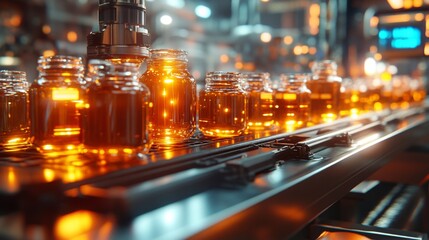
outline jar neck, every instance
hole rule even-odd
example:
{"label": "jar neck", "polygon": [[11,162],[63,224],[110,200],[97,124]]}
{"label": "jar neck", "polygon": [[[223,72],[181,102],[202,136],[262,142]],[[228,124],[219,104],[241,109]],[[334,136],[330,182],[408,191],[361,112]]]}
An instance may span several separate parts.
{"label": "jar neck", "polygon": [[208,73],[207,73],[205,81],[206,81],[206,89],[209,90],[213,90],[234,91],[242,91],[240,73],[236,72],[210,72]]}
{"label": "jar neck", "polygon": [[265,91],[263,90],[269,91],[271,90],[269,86],[270,82],[269,77],[269,73],[255,73],[249,72],[251,73],[241,73],[242,83],[244,90],[249,91]]}
{"label": "jar neck", "polygon": [[281,82],[281,88],[289,90],[295,90],[301,88],[306,88],[306,82],[308,81],[309,75],[307,74],[292,74],[290,75],[281,75],[280,78],[281,79],[280,84]]}
{"label": "jar neck", "polygon": [[148,63],[148,69],[154,71],[159,70],[164,71],[183,70],[187,70],[188,65],[187,62],[178,60],[167,60],[157,59],[155,60],[149,60]]}
{"label": "jar neck", "polygon": [[318,76],[324,77],[331,76],[337,76],[337,64],[333,61],[329,60],[325,60],[323,61],[315,62],[312,68],[313,75]]}
{"label": "jar neck", "polygon": [[137,64],[129,63],[114,63],[109,61],[99,60],[90,60],[88,67],[88,74],[87,79],[94,81],[103,82],[139,82],[137,77],[139,73],[139,69]]}
{"label": "jar neck", "polygon": [[28,83],[26,79],[26,73],[22,71],[16,71],[0,70],[0,88],[5,89],[13,88],[16,89],[22,89],[26,90],[28,87]]}
{"label": "jar neck", "polygon": [[81,58],[69,56],[53,56],[51,57],[40,57],[38,61],[38,65],[39,77],[54,81],[56,80],[60,81],[65,79],[76,78],[83,78],[84,68]]}
{"label": "jar neck", "polygon": [[148,68],[154,70],[158,70],[171,71],[176,69],[179,70],[183,70],[187,69],[188,64],[187,53],[186,51],[175,49],[152,49],[150,52],[151,55],[148,61]]}

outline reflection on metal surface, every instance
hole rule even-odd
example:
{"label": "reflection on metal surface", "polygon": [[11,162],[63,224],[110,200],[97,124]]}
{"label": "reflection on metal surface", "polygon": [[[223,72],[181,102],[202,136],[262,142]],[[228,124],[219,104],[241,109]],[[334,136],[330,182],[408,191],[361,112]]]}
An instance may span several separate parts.
{"label": "reflection on metal surface", "polygon": [[200,220],[205,216],[207,216],[208,211],[207,204],[207,197],[203,195],[194,195],[182,204],[172,204],[156,210],[147,215],[142,215],[136,218],[133,222],[131,228],[133,235],[136,239],[150,239],[157,235],[161,235],[165,239],[176,239],[180,233],[180,231],[176,232],[177,235],[171,233],[178,229],[185,224],[189,224],[193,226],[193,228],[197,228],[204,223]]}
{"label": "reflection on metal surface", "polygon": [[14,169],[15,168],[10,167],[8,168],[7,181],[7,187],[9,191],[14,192],[18,190],[19,188],[19,183],[18,183]]}
{"label": "reflection on metal surface", "polygon": [[301,221],[306,218],[306,213],[304,209],[302,209],[298,206],[276,206],[271,209],[275,212],[276,216],[277,215],[281,218],[282,218],[295,221]]}
{"label": "reflection on metal surface", "polygon": [[356,144],[360,146],[363,145],[367,144],[375,140],[376,140],[381,137],[381,134],[380,133],[376,133],[374,134],[373,134],[363,138],[356,142]]}
{"label": "reflection on metal surface", "polygon": [[46,181],[49,182],[53,182],[51,181],[55,180],[55,172],[51,169],[49,169],[45,168],[47,169],[43,169],[43,175]]}
{"label": "reflection on metal surface", "polygon": [[346,232],[324,232],[316,239],[319,240],[346,240],[344,239],[351,240],[370,240],[370,239],[362,235],[354,233]]}
{"label": "reflection on metal surface", "polygon": [[[63,239],[69,238],[71,237],[75,237],[88,232],[93,227],[94,223],[93,217],[90,212],[84,211],[79,211],[66,215],[60,218],[55,227],[55,234],[58,238]],[[83,239],[89,239],[89,235],[88,238],[83,237]]]}
{"label": "reflection on metal surface", "polygon": [[58,219],[54,226],[55,239],[107,239],[111,238],[112,230],[114,226],[114,222],[109,218],[101,216],[89,211],[80,210],[69,214],[65,215]]}

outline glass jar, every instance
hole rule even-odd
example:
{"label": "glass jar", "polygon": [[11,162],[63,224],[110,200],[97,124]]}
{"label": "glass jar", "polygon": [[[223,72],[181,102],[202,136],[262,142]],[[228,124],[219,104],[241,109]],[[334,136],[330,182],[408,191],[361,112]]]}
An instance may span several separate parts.
{"label": "glass jar", "polygon": [[234,72],[208,72],[205,79],[206,82],[205,89],[201,90],[199,101],[199,128],[203,134],[207,136],[228,137],[237,136],[243,134],[247,127],[247,107],[248,103],[247,94],[242,88],[240,80],[240,73]]}
{"label": "glass jar", "polygon": [[342,81],[341,77],[337,76],[337,64],[330,60],[323,60],[325,61],[315,62],[312,67],[312,71],[313,75],[310,81],[308,81],[307,85],[311,92],[311,121],[315,124],[333,121],[337,119],[339,115],[340,91]]}
{"label": "glass jar", "polygon": [[362,113],[363,113],[369,110],[370,105],[368,104],[369,100],[369,94],[368,87],[365,82],[361,79],[357,79],[343,78],[342,80],[340,102],[340,117],[355,117]]}
{"label": "glass jar", "polygon": [[366,81],[366,85],[368,88],[368,92],[369,98],[368,96],[369,111],[382,111],[384,108],[382,101],[382,97],[383,85],[382,80],[379,78],[367,78]]}
{"label": "glass jar", "polygon": [[243,89],[247,92],[248,96],[248,107],[247,111],[248,115],[248,128],[255,130],[268,130],[273,128],[274,124],[274,106],[273,91],[269,85],[270,81],[269,77],[269,73],[257,73],[250,72],[246,73],[241,73],[241,77],[243,82]]}
{"label": "glass jar", "polygon": [[188,65],[187,54],[184,50],[164,49],[154,49],[150,51],[151,56],[148,62],[148,69],[139,80],[148,87],[151,93],[149,103],[149,131],[154,142],[168,144],[182,142],[190,138],[196,129],[196,104],[197,100],[196,91],[196,82],[187,69]]}
{"label": "glass jar", "polygon": [[290,75],[281,75],[279,87],[275,92],[274,103],[275,110],[274,115],[276,125],[285,130],[290,131],[306,126],[309,120],[311,104],[311,93],[306,84],[308,76],[304,74],[292,74]]}
{"label": "glass jar", "polygon": [[77,153],[81,140],[81,117],[79,109],[82,104],[83,91],[82,87],[84,67],[81,58],[68,56],[54,56],[50,57],[39,57],[38,64],[39,78],[34,81],[29,89],[30,97],[31,134],[33,142],[42,152],[51,153],[59,152]]}
{"label": "glass jar", "polygon": [[426,97],[426,93],[425,84],[423,78],[424,77],[419,77],[415,78],[412,78],[410,81],[410,86],[412,99],[411,101],[416,104],[419,105],[420,105],[425,102],[424,101]]}
{"label": "glass jar", "polygon": [[145,85],[139,82],[138,77],[138,65],[129,63],[112,63],[107,61],[91,60],[89,64],[90,74],[93,81],[88,86],[85,98],[85,106],[83,123],[83,141],[84,147],[83,152],[87,155],[96,157],[101,160],[117,160],[135,158],[144,158],[143,153],[148,152],[150,145],[149,135],[147,127],[148,123],[147,119],[147,115],[149,91]]}
{"label": "glass jar", "polygon": [[0,149],[4,151],[13,151],[22,149],[22,147],[28,146],[30,134],[29,121],[29,114],[28,109],[29,99],[27,90],[28,88],[28,83],[26,79],[26,73],[21,71],[14,71],[0,70],[0,115],[1,113],[0,122]]}

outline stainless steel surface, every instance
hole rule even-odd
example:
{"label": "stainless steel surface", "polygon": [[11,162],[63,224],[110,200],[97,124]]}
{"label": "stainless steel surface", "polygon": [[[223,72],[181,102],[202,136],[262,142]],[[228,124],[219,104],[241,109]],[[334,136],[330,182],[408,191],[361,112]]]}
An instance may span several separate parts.
{"label": "stainless steel surface", "polygon": [[90,59],[120,58],[131,59],[143,59],[149,57],[149,50],[150,42],[149,33],[146,27],[146,9],[144,0],[135,0],[131,1],[117,0],[101,0],[99,3],[99,16],[100,32],[91,32],[88,36],[88,43],[87,54]]}

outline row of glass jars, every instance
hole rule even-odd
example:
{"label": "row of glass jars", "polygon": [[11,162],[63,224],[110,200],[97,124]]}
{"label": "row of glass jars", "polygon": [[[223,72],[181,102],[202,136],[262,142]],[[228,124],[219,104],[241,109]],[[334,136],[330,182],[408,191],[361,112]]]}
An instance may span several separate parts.
{"label": "row of glass jars", "polygon": [[[98,60],[90,60],[87,77],[83,77],[84,68],[81,59],[67,56],[57,56],[39,59],[39,78],[33,82],[29,90],[31,128],[28,127],[27,97],[25,75],[21,72],[2,72],[3,88],[11,82],[12,90],[1,99],[2,129],[2,144],[8,149],[28,141],[29,128],[31,131],[31,141],[44,152],[73,152],[82,151],[88,155],[93,155],[99,158],[119,158],[140,156],[148,150],[152,141],[169,144],[186,141],[195,133],[197,123],[203,135],[226,137],[240,135],[248,128],[262,130],[279,128],[291,130],[311,124],[315,124],[334,120],[339,117],[342,109],[350,108],[343,96],[346,96],[340,77],[336,76],[336,64],[330,61],[324,61],[314,64],[312,75],[282,75],[280,84],[272,91],[268,73],[209,72],[206,76],[206,87],[201,91],[197,104],[196,82],[188,71],[186,52],[179,50],[154,49],[151,53],[146,72],[138,79],[138,66],[128,63],[115,63]],[[78,148],[83,143],[83,149]]]}

